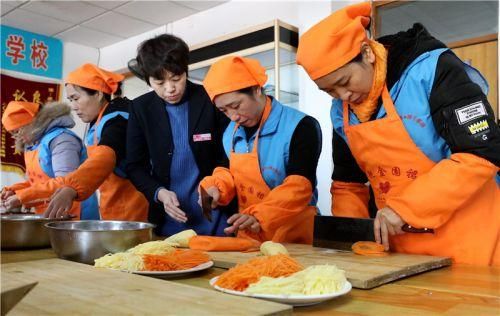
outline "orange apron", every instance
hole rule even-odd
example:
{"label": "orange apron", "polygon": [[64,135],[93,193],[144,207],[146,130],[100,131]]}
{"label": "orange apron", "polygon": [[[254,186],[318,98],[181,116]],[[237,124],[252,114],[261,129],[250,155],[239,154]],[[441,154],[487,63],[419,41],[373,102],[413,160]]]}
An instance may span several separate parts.
{"label": "orange apron", "polygon": [[[30,184],[41,183],[45,182],[51,179],[43,170],[39,162],[39,153],[38,149],[34,149],[36,150],[25,151],[24,154],[26,169],[26,175],[28,176]],[[68,213],[76,217],[74,219],[78,220],[80,217],[80,202],[73,202],[72,206]],[[48,207],[48,203],[43,203],[43,204],[35,206],[35,212],[38,214],[43,214]]]}
{"label": "orange apron", "polygon": [[[381,97],[388,116],[376,120],[350,126],[348,104],[344,101],[343,108],[343,117],[345,133],[352,153],[362,170],[366,173],[373,188],[378,209],[385,207],[388,198],[396,196],[410,183],[433,168],[436,164],[425,155],[412,140],[395,108],[388,90],[385,86]],[[485,265],[491,264],[500,253],[495,251],[499,231],[498,222],[498,211],[494,206],[500,204],[498,190],[494,177],[484,187],[480,193],[472,197],[443,225],[436,229],[434,233],[408,233],[390,238],[391,249],[404,253],[423,254],[452,257],[455,262]],[[489,219],[495,220],[491,223],[485,222]]]}
{"label": "orange apron", "polygon": [[[100,196],[99,199],[99,210],[101,219],[106,220],[147,221],[148,209],[148,203],[146,199],[133,185],[129,180],[118,176],[113,171],[99,187]],[[98,146],[97,137],[97,132],[99,124],[104,112],[108,105],[105,105],[101,111],[93,127],[94,128],[93,145],[87,145],[87,151],[90,158],[94,149]]]}
{"label": "orange apron", "polygon": [[[258,147],[260,131],[263,125],[270,115],[271,109],[271,101],[268,97],[267,99],[263,114],[254,142],[252,151],[245,153],[235,153],[234,148],[234,136],[239,126],[237,123],[233,132],[233,140],[230,155],[230,171],[234,179],[240,213],[247,208],[255,204],[262,203],[271,190],[263,178],[261,172],[258,155]],[[312,232],[306,234],[303,228],[307,226],[313,227],[312,221],[310,224],[304,217],[310,213],[305,211],[297,215],[297,220],[292,222],[288,225],[283,225],[272,231],[253,233],[248,230],[239,230],[237,236],[238,237],[255,239],[262,242],[269,240],[276,242],[312,243]],[[315,213],[315,207],[311,206],[307,206],[307,208],[314,208],[313,212]],[[312,220],[314,218],[309,216]]]}

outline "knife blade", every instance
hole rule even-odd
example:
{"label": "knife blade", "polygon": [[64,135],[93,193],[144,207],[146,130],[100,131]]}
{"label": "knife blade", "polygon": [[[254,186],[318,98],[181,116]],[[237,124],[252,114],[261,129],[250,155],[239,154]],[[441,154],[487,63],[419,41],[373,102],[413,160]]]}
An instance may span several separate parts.
{"label": "knife blade", "polygon": [[358,241],[375,241],[374,237],[373,220],[374,219],[354,218],[331,216],[315,216],[314,226],[313,245],[318,247],[322,247],[338,249],[350,250],[352,244]]}
{"label": "knife blade", "polygon": [[5,315],[28,293],[39,283],[35,282],[29,284],[1,292],[1,316]]}
{"label": "knife blade", "polygon": [[[330,216],[315,216],[314,228],[313,245],[315,246],[340,249],[350,249],[353,243],[360,241],[375,241],[374,232],[374,219],[370,218],[357,218]],[[434,229],[422,228],[416,228],[406,224],[402,226],[402,230],[408,233],[434,233]]]}
{"label": "knife blade", "polygon": [[211,211],[212,213],[212,207],[211,207],[213,199],[206,191],[201,185],[200,187],[200,193],[202,205],[203,216],[210,222],[212,222],[212,216]]}

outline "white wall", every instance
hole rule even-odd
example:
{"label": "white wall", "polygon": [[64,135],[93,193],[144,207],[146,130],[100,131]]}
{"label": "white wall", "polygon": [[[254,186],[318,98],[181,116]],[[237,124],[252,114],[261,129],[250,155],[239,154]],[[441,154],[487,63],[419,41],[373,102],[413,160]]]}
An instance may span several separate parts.
{"label": "white wall", "polygon": [[[298,19],[298,1],[231,1],[177,21],[171,23],[171,32],[176,35],[184,39],[190,46],[211,40],[215,38],[236,32],[277,19],[279,19],[290,24],[294,24]],[[307,3],[314,3],[312,0]],[[323,1],[325,4],[330,2]]]}
{"label": "white wall", "polygon": [[127,39],[101,49],[100,52],[100,59],[98,65],[103,68],[112,71],[123,72],[127,71],[127,64],[129,60],[136,57],[137,48],[140,43],[157,35],[166,33],[168,31],[166,25],[164,25],[155,29]]}

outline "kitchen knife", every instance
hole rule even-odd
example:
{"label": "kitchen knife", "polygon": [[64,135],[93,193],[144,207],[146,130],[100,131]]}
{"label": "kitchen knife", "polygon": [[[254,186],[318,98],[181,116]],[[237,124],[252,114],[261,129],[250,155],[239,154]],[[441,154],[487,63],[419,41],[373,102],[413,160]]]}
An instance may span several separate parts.
{"label": "kitchen knife", "polygon": [[211,211],[212,213],[212,206],[211,208],[213,198],[206,191],[201,185],[200,187],[200,193],[202,205],[203,216],[210,222],[212,222],[212,216]]}
{"label": "kitchen knife", "polygon": [[[313,246],[341,249],[350,249],[353,243],[360,241],[375,241],[374,232],[374,219],[370,218],[355,218],[331,216],[315,216],[313,242]],[[408,233],[433,233],[433,229],[423,228],[416,228],[406,224],[402,226],[402,230]]]}
{"label": "kitchen knife", "polygon": [[340,217],[334,216],[315,216],[314,226],[313,245],[318,247],[322,247],[338,249],[350,250],[353,243],[360,241],[375,241],[374,236],[373,219]]}
{"label": "kitchen knife", "polygon": [[1,316],[5,315],[35,286],[39,283],[35,282],[26,285],[1,292]]}

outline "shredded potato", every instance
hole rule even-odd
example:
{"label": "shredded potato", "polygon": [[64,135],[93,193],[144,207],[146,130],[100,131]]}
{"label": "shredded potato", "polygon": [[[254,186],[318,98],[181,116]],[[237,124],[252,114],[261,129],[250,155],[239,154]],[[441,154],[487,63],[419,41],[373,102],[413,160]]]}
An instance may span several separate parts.
{"label": "shredded potato", "polygon": [[304,270],[295,273],[287,277],[271,278],[273,277],[261,277],[259,281],[250,285],[245,292],[252,294],[264,294],[311,295],[328,294],[338,292],[343,288],[346,281],[345,272],[332,265],[316,265],[308,267]]}
{"label": "shredded potato", "polygon": [[175,244],[169,242],[167,241],[161,240],[159,241],[152,241],[140,244],[128,250],[127,251],[127,252],[135,254],[167,254],[171,253],[175,251]]}
{"label": "shredded potato", "polygon": [[97,267],[114,269],[128,271],[140,271],[144,269],[144,265],[142,257],[143,256],[128,252],[119,252],[121,253],[108,254],[100,258],[94,260],[95,262],[94,266]]}

